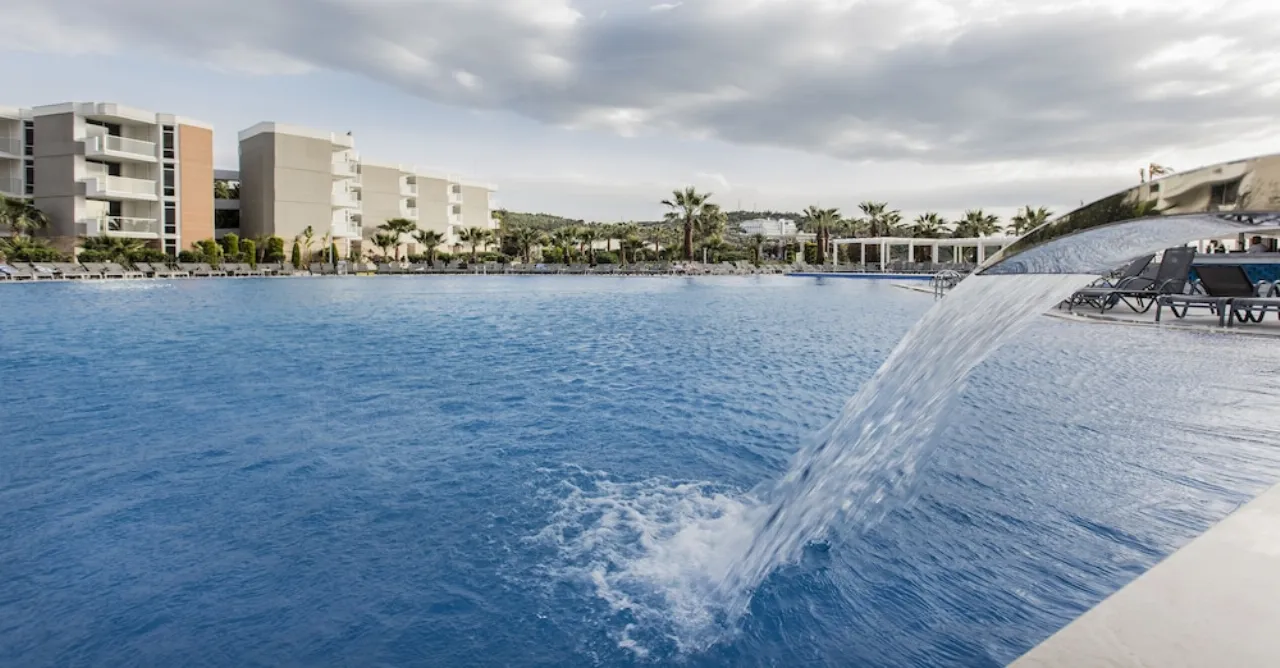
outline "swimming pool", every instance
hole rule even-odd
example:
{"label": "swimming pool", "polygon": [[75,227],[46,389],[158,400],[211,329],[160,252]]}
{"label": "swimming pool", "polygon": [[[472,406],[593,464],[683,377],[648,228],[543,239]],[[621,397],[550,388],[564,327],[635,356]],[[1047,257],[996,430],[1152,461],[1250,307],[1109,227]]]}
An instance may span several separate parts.
{"label": "swimming pool", "polygon": [[880,281],[782,278],[382,277],[357,279],[150,281],[2,286],[0,434],[0,665],[633,665],[683,660],[690,665],[1004,665],[1280,476],[1277,421],[1267,411],[1280,391],[1280,354],[1265,340],[1061,322],[1046,318],[980,368],[941,433],[937,456],[920,471],[919,497],[862,536],[839,530],[764,581],[744,619],[718,625],[681,597],[663,568],[701,557],[696,544],[654,560],[646,541],[708,518],[728,521],[749,489],[780,474],[790,453],[821,430],[933,300]]}

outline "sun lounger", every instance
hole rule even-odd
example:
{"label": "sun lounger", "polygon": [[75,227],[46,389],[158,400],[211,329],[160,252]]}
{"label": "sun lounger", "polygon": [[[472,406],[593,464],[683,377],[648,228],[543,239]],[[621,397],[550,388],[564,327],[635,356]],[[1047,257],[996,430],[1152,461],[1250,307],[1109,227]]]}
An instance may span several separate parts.
{"label": "sun lounger", "polygon": [[122,265],[117,263],[106,263],[106,268],[109,273],[117,273],[121,275],[125,278],[144,278],[145,276],[142,272],[126,268]]}
{"label": "sun lounger", "polygon": [[1256,296],[1256,288],[1249,280],[1243,269],[1238,266],[1205,266],[1196,268],[1200,279],[1198,285],[1203,294],[1181,295],[1162,295],[1157,298],[1155,321],[1160,322],[1163,308],[1167,306],[1176,318],[1184,318],[1191,308],[1204,308],[1218,317],[1219,327],[1227,324],[1227,317],[1234,300],[1240,298],[1251,298]]}
{"label": "sun lounger", "polygon": [[80,265],[76,263],[52,263],[52,267],[64,278],[71,279],[78,279],[83,280],[92,276]]}
{"label": "sun lounger", "polygon": [[1076,292],[1068,301],[1069,311],[1080,305],[1096,306],[1101,313],[1122,303],[1137,313],[1145,313],[1155,304],[1158,296],[1184,292],[1192,262],[1196,253],[1196,249],[1189,247],[1175,247],[1166,250],[1153,278],[1148,279],[1142,276],[1120,281],[1112,288],[1101,287],[1084,289]]}
{"label": "sun lounger", "polygon": [[51,280],[61,278],[60,274],[55,268],[48,264],[40,263],[27,263],[37,280]]}
{"label": "sun lounger", "polygon": [[87,271],[98,275],[104,278],[125,278],[124,270],[110,270],[106,263],[82,263]]}
{"label": "sun lounger", "polygon": [[4,264],[0,264],[0,274],[3,274],[7,280],[35,280],[35,276],[30,268],[22,268],[12,265]]}

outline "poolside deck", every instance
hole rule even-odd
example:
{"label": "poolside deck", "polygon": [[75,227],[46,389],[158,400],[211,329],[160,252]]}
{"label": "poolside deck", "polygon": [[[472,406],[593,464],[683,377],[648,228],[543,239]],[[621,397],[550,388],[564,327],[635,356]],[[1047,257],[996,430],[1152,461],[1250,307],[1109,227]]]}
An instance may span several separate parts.
{"label": "poolside deck", "polygon": [[1089,611],[1011,664],[1012,668],[1141,667],[1206,667],[1258,668],[1280,666],[1280,544],[1280,484],[1261,495]]}
{"label": "poolside deck", "polygon": [[1222,334],[1267,337],[1280,337],[1280,320],[1274,313],[1269,315],[1260,323],[1237,323],[1233,326],[1223,327],[1219,326],[1217,316],[1210,314],[1206,311],[1192,311],[1184,318],[1175,318],[1166,308],[1163,312],[1160,323],[1155,321],[1156,311],[1154,307],[1146,313],[1135,313],[1121,305],[1104,313],[1099,313],[1096,309],[1078,308],[1074,311],[1054,309],[1048,312],[1048,315],[1071,321],[1157,327],[1173,330],[1186,330]]}

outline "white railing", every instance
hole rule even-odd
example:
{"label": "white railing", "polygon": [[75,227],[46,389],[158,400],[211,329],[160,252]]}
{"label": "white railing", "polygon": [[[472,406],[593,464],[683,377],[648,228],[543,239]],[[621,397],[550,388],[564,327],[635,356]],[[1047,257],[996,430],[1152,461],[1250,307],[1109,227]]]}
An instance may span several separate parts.
{"label": "white railing", "polygon": [[335,188],[332,192],[332,197],[331,201],[334,206],[344,208],[359,208],[359,201],[353,192],[344,188]]}
{"label": "white railing", "polygon": [[359,178],[359,163],[345,159],[338,159],[333,161],[332,166],[334,175],[340,176],[346,178]]}
{"label": "white railing", "polygon": [[463,199],[461,191],[456,191],[451,188],[449,192],[448,201],[451,204],[463,204]]}
{"label": "white railing", "polygon": [[411,219],[415,219],[419,216],[419,211],[417,207],[400,206],[400,216]]}
{"label": "white railing", "polygon": [[418,193],[418,189],[416,183],[409,183],[401,182],[400,187],[400,195],[408,197],[415,197]]}
{"label": "white railing", "polygon": [[22,154],[22,142],[20,138],[14,137],[0,136],[0,152],[2,152],[17,156]]}
{"label": "white railing", "polygon": [[331,227],[330,232],[334,237],[345,238],[359,238],[362,233],[361,223],[346,212],[338,212],[331,218]]}
{"label": "white railing", "polygon": [[124,235],[133,234],[160,235],[159,219],[111,216],[101,216],[96,218],[83,219],[79,222],[82,227],[77,231],[86,236],[96,236],[100,234],[112,235],[117,233]]}
{"label": "white railing", "polygon": [[26,195],[23,188],[23,183],[20,179],[14,178],[0,178],[0,193],[4,193],[8,195],[21,197]]}
{"label": "white railing", "polygon": [[117,195],[128,196],[149,196],[156,199],[156,184],[154,180],[96,174],[84,179],[90,188],[91,194]]}
{"label": "white railing", "polygon": [[156,159],[156,143],[108,134],[99,134],[85,139],[87,151],[90,155],[112,155],[125,154],[147,158],[152,160]]}

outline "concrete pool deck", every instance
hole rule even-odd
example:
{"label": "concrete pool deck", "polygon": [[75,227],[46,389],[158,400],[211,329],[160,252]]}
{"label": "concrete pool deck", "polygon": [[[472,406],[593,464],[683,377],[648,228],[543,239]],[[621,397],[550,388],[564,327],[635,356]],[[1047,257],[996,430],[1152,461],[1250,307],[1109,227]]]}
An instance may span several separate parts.
{"label": "concrete pool deck", "polygon": [[1280,484],[1253,500],[1012,663],[1012,668],[1139,667],[1203,667],[1260,668],[1280,665]]}

